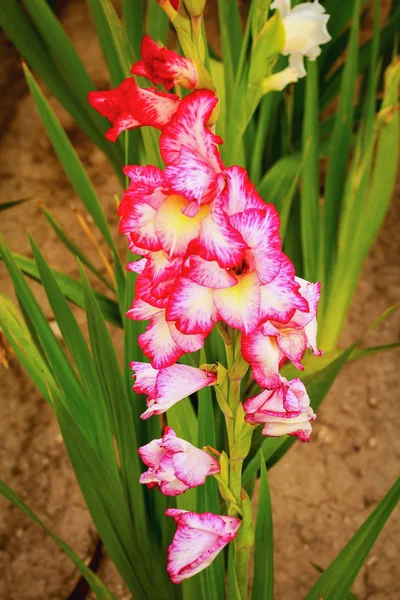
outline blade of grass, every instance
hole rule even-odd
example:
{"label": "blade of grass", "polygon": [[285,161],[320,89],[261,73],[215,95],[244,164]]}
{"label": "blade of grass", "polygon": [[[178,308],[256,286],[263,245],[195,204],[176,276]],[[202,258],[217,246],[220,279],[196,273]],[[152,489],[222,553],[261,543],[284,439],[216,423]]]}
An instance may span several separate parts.
{"label": "blade of grass", "polygon": [[99,454],[112,472],[117,476],[118,470],[112,439],[111,427],[103,397],[100,383],[96,373],[95,366],[82,333],[50,269],[32,238],[31,241],[32,249],[44,289],[65,342],[78,372],[89,404],[92,417],[92,424],[95,430],[96,447]]}
{"label": "blade of grass", "polygon": [[31,199],[33,197],[26,197],[28,198],[24,198],[8,202],[2,203],[0,205],[0,212],[4,211],[24,203]]}
{"label": "blade of grass", "polygon": [[335,559],[323,573],[307,595],[305,600],[313,600],[319,595],[325,600],[347,600],[351,586],[354,581],[374,543],[392,512],[400,500],[400,479],[397,479],[393,486]]}
{"label": "blade of grass", "polygon": [[166,44],[169,25],[169,20],[166,14],[162,9],[158,2],[148,2],[147,9],[147,31],[151,38],[157,42],[161,42],[164,46]]}
{"label": "blade of grass", "polygon": [[53,332],[37,301],[26,282],[21,272],[18,268],[4,240],[0,236],[0,248],[4,262],[12,280],[19,302],[29,316],[30,320],[52,373],[68,399],[68,408],[81,423],[88,435],[93,433],[90,426],[90,416],[87,409],[87,404],[85,395],[70,363],[59,342]]}
{"label": "blade of grass", "polygon": [[325,297],[329,292],[331,275],[337,252],[337,239],[342,199],[348,159],[351,145],[351,137],[354,109],[354,99],[356,80],[358,69],[359,16],[360,1],[355,0],[353,15],[353,21],[346,61],[341,82],[339,106],[335,120],[335,124],[330,149],[330,158],[325,189],[325,194],[323,206],[323,215],[324,265],[325,271],[322,278],[325,289]]}
{"label": "blade of grass", "polygon": [[318,116],[319,112],[318,101],[318,86],[317,65],[316,61],[307,60],[307,71],[305,101],[305,109],[303,123],[303,158],[300,213],[301,221],[301,234],[304,265],[304,278],[310,281],[316,281],[318,277],[320,257],[320,240],[319,236],[320,226],[319,187],[319,135]]}
{"label": "blade of grass", "polygon": [[111,250],[116,251],[114,242],[106,219],[101,205],[88,176],[77,154],[72,145],[54,114],[40,89],[26,65],[24,65],[24,71],[27,82],[35,103],[51,141],[55,151],[66,174],[75,190],[83,202]]}
{"label": "blade of grass", "polygon": [[[84,302],[82,286],[80,282],[73,278],[55,269],[50,269],[64,296],[76,305],[80,307],[84,307]],[[115,301],[100,293],[95,291],[94,293],[103,315],[106,320],[111,324],[121,328],[122,324],[118,305]],[[34,280],[40,282],[40,276],[36,264],[32,259],[16,253],[12,253],[13,260],[19,269],[25,274]]]}
{"label": "blade of grass", "polygon": [[72,561],[89,585],[97,600],[116,600],[111,592],[101,581],[94,572],[90,570],[72,549],[60,538],[51,531],[27,505],[23,501],[2,479],[0,482],[0,494],[24,513],[48,534]]}
{"label": "blade of grass", "polygon": [[254,600],[261,598],[264,600],[273,600],[274,584],[274,560],[272,510],[270,493],[267,472],[263,455],[260,451],[259,459],[260,461],[260,492],[258,502],[258,508],[255,532],[254,565],[254,574],[251,598]]}
{"label": "blade of grass", "polygon": [[123,22],[127,37],[136,55],[139,57],[141,41],[143,36],[144,10],[144,4],[143,0],[136,0],[136,2],[132,2],[132,0],[123,0],[122,5]]}
{"label": "blade of grass", "polygon": [[40,203],[39,206],[56,235],[65,246],[74,256],[78,257],[83,264],[103,283],[112,291],[114,291],[113,287],[109,282],[95,266],[90,260],[71,239],[61,225],[57,219],[45,205]]}
{"label": "blade of grass", "polygon": [[22,366],[26,371],[33,382],[45,399],[51,404],[52,402],[51,397],[58,389],[56,382],[46,363],[34,343],[28,328],[22,316],[10,298],[4,294],[0,292],[0,327]]}

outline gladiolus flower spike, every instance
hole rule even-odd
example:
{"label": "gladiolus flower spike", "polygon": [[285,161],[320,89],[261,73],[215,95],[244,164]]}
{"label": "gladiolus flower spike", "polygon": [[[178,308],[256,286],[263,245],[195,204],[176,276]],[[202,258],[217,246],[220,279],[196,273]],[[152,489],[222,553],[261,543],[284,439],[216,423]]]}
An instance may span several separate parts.
{"label": "gladiolus flower spike", "polygon": [[[119,204],[120,230],[126,237],[130,250],[141,258],[126,267],[137,274],[135,295],[126,317],[150,322],[137,340],[149,362],[132,362],[135,392],[146,395],[147,410],[140,416],[145,419],[166,413],[175,404],[208,386],[215,387],[217,399],[227,418],[229,449],[229,477],[225,466],[226,454],[205,448],[201,449],[178,437],[172,428],[165,427],[163,436],[138,449],[147,470],[140,476],[140,482],[169,496],[184,494],[188,489],[204,484],[207,477],[216,475],[222,496],[227,502],[228,516],[168,509],[166,514],[176,520],[177,530],[168,552],[168,572],[172,581],[177,584],[207,567],[227,543],[235,539],[237,561],[245,544],[241,538],[251,530],[251,524],[244,523],[246,497],[241,488],[241,464],[250,447],[252,429],[263,423],[263,434],[269,436],[293,435],[302,441],[309,441],[314,415],[306,389],[298,377],[289,382],[279,374],[281,366],[289,359],[299,370],[307,347],[317,356],[317,309],[321,286],[298,278],[292,263],[282,250],[279,216],[274,206],[263,202],[243,167],[223,165],[218,147],[224,141],[213,132],[218,109],[218,99],[212,89],[198,89],[198,70],[193,62],[157,45],[146,35],[141,48],[142,59],[132,67],[132,74],[144,76],[155,85],[162,84],[167,91],[140,88],[133,77],[127,79],[115,90],[90,93],[89,102],[113,124],[106,137],[113,141],[123,130],[149,125],[160,130],[160,152],[166,167],[128,165],[123,170],[131,181]],[[285,51],[300,69],[303,55],[315,58],[318,54],[318,45],[326,41],[326,16],[318,2],[302,4],[290,11],[290,1],[275,0],[270,7],[280,10],[287,33]],[[222,332],[227,351],[227,370],[221,365],[203,365],[199,368],[177,363],[183,355],[199,351],[217,323]],[[301,47],[297,55],[291,47],[291,20],[304,19],[307,12],[312,19],[311,46]],[[240,411],[240,382],[249,364],[254,378],[262,391],[246,400]],[[193,90],[183,98],[168,92],[174,85]],[[242,432],[243,438],[234,440],[237,431]],[[178,5],[171,1],[171,11]],[[246,581],[238,583],[245,590]]]}

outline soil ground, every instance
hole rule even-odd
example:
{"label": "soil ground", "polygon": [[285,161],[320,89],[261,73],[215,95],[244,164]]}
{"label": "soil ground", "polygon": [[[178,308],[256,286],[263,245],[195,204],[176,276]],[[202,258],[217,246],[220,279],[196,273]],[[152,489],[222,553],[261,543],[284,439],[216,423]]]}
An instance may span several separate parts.
{"label": "soil ground", "polygon": [[[392,352],[347,365],[337,380],[318,413],[310,445],[297,444],[269,473],[274,512],[276,600],[300,600],[318,576],[312,563],[326,567],[390,487],[398,473],[400,447],[397,424],[399,352]],[[16,54],[11,45],[2,36],[1,43],[3,57],[0,83],[3,99],[0,116],[2,126],[0,172],[2,183],[1,202],[32,196],[28,203],[1,214],[1,230],[14,251],[31,255],[26,231],[32,232],[52,266],[76,276],[74,262],[49,228],[36,202],[44,202],[93,259],[97,260],[85,236],[81,233],[71,206],[79,203],[56,158],[26,89]],[[89,557],[94,548],[95,532],[70,466],[52,410],[40,396],[16,360],[10,356],[7,370],[0,365],[1,375],[0,463],[3,477],[59,536],[67,541],[81,557]],[[0,598],[7,600],[62,600],[67,598],[77,579],[75,568],[46,534],[7,502],[1,501],[0,526]],[[379,315],[400,298],[399,243],[400,206],[398,193],[366,263],[341,341],[343,346],[349,344]],[[393,514],[375,545],[354,586],[354,593],[362,600],[397,600],[400,596],[398,588],[399,564],[396,540],[400,532],[399,512]],[[112,227],[118,225],[112,196],[119,186],[102,153],[89,143],[51,96],[47,95],[85,165],[101,198]],[[86,5],[78,0],[67,2],[62,15],[63,24],[97,84],[107,86],[107,78]],[[399,339],[400,316],[396,313],[368,336],[369,344],[382,344]],[[104,559],[99,574],[121,600],[128,597],[110,561]],[[12,296],[12,288],[4,267],[0,263],[0,288]],[[50,321],[52,316],[39,285],[32,286]],[[116,345],[120,345],[119,332],[113,332]],[[83,314],[77,309],[76,314],[83,326]]]}

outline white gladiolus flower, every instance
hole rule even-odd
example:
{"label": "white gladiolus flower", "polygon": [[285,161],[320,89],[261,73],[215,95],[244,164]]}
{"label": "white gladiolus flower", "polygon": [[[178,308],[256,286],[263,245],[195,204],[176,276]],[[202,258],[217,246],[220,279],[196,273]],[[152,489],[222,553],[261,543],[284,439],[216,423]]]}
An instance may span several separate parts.
{"label": "white gladiolus flower", "polygon": [[307,74],[304,65],[304,55],[311,60],[315,60],[321,53],[320,45],[328,42],[331,38],[327,30],[327,24],[329,17],[324,8],[318,1],[302,3],[291,9],[291,0],[274,0],[271,5],[272,9],[279,10],[285,29],[286,38],[284,48],[282,52],[283,55],[289,55],[289,67],[295,70],[299,78],[303,77]]}

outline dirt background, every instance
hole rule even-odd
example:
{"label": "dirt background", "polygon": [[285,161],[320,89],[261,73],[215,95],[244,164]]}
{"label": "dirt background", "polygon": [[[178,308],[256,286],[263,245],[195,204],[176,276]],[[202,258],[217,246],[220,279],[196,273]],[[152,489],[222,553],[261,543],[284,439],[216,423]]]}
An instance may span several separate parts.
{"label": "dirt background", "polygon": [[[311,443],[307,445],[297,444],[270,473],[274,516],[276,560],[276,600],[296,600],[302,598],[317,578],[312,562],[326,567],[392,484],[398,473],[400,446],[398,432],[398,384],[399,352],[392,352],[346,366],[319,411]],[[0,84],[2,101],[0,109],[1,141],[0,155],[1,203],[30,196],[31,202],[1,214],[1,230],[13,250],[31,256],[27,233],[31,231],[51,265],[71,275],[77,275],[73,260],[53,234],[37,206],[37,201],[44,202],[98,265],[98,258],[80,229],[71,207],[80,205],[56,158],[29,96],[21,72],[18,56],[8,41],[2,35]],[[67,541],[82,558],[89,558],[94,546],[95,532],[65,452],[54,415],[14,358],[9,356],[9,369],[0,366],[0,460],[2,476],[28,503],[54,532]],[[67,598],[77,579],[75,568],[47,535],[16,509],[2,499],[0,517],[0,598],[7,600],[61,600]],[[398,187],[395,200],[366,263],[341,341],[343,345],[349,344],[381,313],[400,298],[399,237],[400,208]],[[400,596],[398,586],[399,560],[395,542],[400,532],[400,519],[398,511],[391,518],[375,545],[354,586],[354,591],[361,600],[397,600]],[[118,189],[117,181],[101,152],[81,134],[70,118],[50,95],[46,94],[84,163],[104,205],[111,226],[116,230],[117,221],[112,196]],[[70,0],[63,6],[62,21],[95,82],[101,86],[107,86],[107,77],[86,4],[78,0]],[[395,314],[369,335],[370,344],[382,344],[399,339],[400,316]],[[104,559],[99,574],[120,599],[129,598],[110,561]],[[4,266],[0,263],[0,289],[12,296],[12,287]],[[52,316],[40,286],[34,284],[33,288],[50,321]],[[118,348],[121,343],[118,332],[112,332]],[[83,326],[83,312],[75,311]]]}

